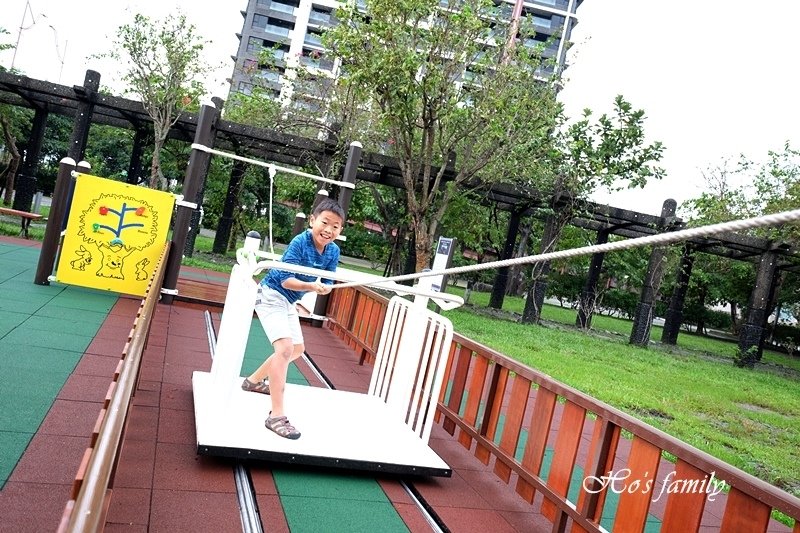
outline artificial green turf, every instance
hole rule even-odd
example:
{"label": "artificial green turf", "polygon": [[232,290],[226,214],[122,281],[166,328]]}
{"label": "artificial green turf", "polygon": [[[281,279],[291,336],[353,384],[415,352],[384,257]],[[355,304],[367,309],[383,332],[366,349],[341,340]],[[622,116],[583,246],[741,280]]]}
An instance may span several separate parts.
{"label": "artificial green turf", "polygon": [[32,436],[38,429],[62,387],[72,372],[117,299],[117,294],[61,284],[39,285],[33,283],[39,250],[0,243],[0,363],[0,488],[4,485],[27,446]]}
{"label": "artificial green turf", "polygon": [[0,287],[3,291],[3,298],[0,298],[0,310],[4,311],[22,313],[29,315],[36,313],[41,307],[47,303],[48,299],[20,299],[10,298],[9,289],[0,284]]}
{"label": "artificial green turf", "polygon": [[[7,343],[3,342],[2,346],[6,348],[0,355],[0,368],[7,372],[19,371],[23,373],[28,373],[28,376],[37,375],[69,375],[74,369],[83,352],[69,351],[64,349]],[[0,381],[5,379],[0,375]]]}
{"label": "artificial green turf", "polygon": [[403,521],[376,480],[370,477],[319,472],[273,470],[273,475],[284,509],[289,527],[291,531],[317,531],[380,532],[408,531]]}
{"label": "artificial green turf", "polygon": [[[273,476],[290,530],[315,532],[319,531],[380,532],[408,531],[406,526],[377,482],[369,476],[362,477],[330,472],[309,472],[297,470],[272,470]],[[272,352],[272,348],[258,320],[253,319],[251,326],[241,371],[242,376],[250,375]],[[286,382],[302,385],[309,385],[295,364],[290,364]]]}
{"label": "artificial green turf", "polygon": [[347,501],[339,499],[306,498],[291,496],[280,496],[289,528],[293,533],[302,532],[316,533],[322,531],[346,531],[350,533],[370,533],[379,532],[383,533],[404,532],[409,531],[392,504],[388,500],[384,502]]}
{"label": "artificial green turf", "polygon": [[89,310],[72,308],[60,305],[55,303],[51,303],[45,307],[39,309],[34,316],[39,317],[46,317],[60,319],[67,318],[74,322],[90,322],[94,323],[98,321],[104,321],[107,315],[107,311]]}
{"label": "artificial green turf", "polygon": [[94,328],[94,332],[89,334],[85,333],[73,333],[59,332],[41,327],[41,321],[34,327],[26,326],[24,323],[7,334],[0,341],[0,346],[11,345],[16,345],[40,347],[46,347],[75,352],[83,353],[90,343],[99,326],[99,324]]}
{"label": "artificial green turf", "polygon": [[0,403],[3,407],[0,417],[0,431],[19,431],[33,433],[37,430],[66,379],[65,375],[51,374],[37,376],[36,386],[31,386],[30,372],[2,367],[3,378],[0,382]]}
{"label": "artificial green turf", "polygon": [[106,291],[101,291],[89,289],[74,290],[78,287],[69,287],[70,290],[66,290],[59,293],[52,299],[51,303],[57,306],[80,310],[85,310],[106,313],[111,309],[116,302],[117,298],[117,294]]}

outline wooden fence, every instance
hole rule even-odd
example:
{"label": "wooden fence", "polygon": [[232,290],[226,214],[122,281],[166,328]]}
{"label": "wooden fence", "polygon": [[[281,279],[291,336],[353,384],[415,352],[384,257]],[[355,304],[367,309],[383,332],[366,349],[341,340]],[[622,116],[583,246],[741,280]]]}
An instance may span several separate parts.
{"label": "wooden fence", "polygon": [[[800,499],[795,497],[548,376],[456,333],[451,346],[446,381],[438,406],[437,421],[481,462],[493,465],[494,473],[506,483],[513,483],[519,496],[540,507],[542,513],[554,523],[553,531],[588,532],[643,532],[649,522],[658,524],[661,532],[688,532],[703,529],[747,533],[764,532],[779,525],[769,519],[775,510],[794,520],[793,533],[800,533]],[[334,290],[328,305],[329,327],[359,355],[361,362],[373,362],[388,299],[366,288]]]}

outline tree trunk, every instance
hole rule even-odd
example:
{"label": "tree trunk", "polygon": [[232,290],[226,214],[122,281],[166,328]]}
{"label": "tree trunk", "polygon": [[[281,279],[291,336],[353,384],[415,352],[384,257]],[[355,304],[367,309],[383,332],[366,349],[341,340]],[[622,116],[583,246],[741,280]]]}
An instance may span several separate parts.
{"label": "tree trunk", "polygon": [[2,126],[3,134],[6,145],[11,154],[11,158],[8,165],[5,170],[5,189],[4,202],[10,205],[12,201],[14,191],[16,175],[21,161],[21,156],[16,145],[16,139],[12,133],[9,125],[8,120],[5,116],[0,116],[0,126]]}
{"label": "tree trunk", "polygon": [[472,289],[474,282],[475,281],[469,280],[467,283],[464,294],[463,298],[465,306],[466,304],[468,306],[471,295]]}
{"label": "tree trunk", "polygon": [[729,302],[731,323],[731,330],[733,334],[738,334],[739,329],[738,306],[736,302]]}
{"label": "tree trunk", "polygon": [[[550,269],[550,262],[534,262],[521,322],[526,324],[539,323],[547,284],[547,279]],[[572,218],[571,209],[563,208],[548,216],[545,225],[541,242],[540,254],[548,253],[555,250],[562,231],[568,221]]]}
{"label": "tree trunk", "polygon": [[161,165],[161,152],[164,146],[168,129],[163,134],[159,131],[155,131],[154,147],[151,168],[149,183],[150,188],[158,190],[166,190],[167,188]]}
{"label": "tree trunk", "polygon": [[696,333],[701,335],[705,334],[705,317],[704,319],[705,312],[706,290],[704,287],[700,290],[698,299],[699,301],[699,306],[701,311],[699,315],[696,329]]}
{"label": "tree trunk", "polygon": [[414,244],[416,259],[415,266],[416,272],[421,272],[431,266],[432,248],[431,238],[428,227],[422,218],[412,217],[413,230],[415,235],[415,244]]}
{"label": "tree trunk", "polygon": [[[509,281],[507,286],[506,295],[515,296],[520,296],[522,293],[522,289],[524,273],[524,269],[523,265],[516,265],[509,268]],[[523,257],[527,254],[529,239],[532,228],[531,222],[522,225],[522,231],[516,253],[514,257]]]}
{"label": "tree trunk", "polygon": [[159,189],[160,159],[160,147],[158,142],[156,142],[154,148],[151,165],[151,170],[148,185],[151,189]]}

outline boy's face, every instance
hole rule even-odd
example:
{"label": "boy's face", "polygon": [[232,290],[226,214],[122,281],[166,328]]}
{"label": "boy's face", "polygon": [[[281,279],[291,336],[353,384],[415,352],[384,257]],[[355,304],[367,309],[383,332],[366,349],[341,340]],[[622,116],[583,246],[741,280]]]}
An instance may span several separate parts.
{"label": "boy's face", "polygon": [[338,237],[343,228],[343,222],[341,218],[331,211],[323,211],[316,216],[312,215],[310,221],[311,232],[316,248],[321,252],[324,247]]}

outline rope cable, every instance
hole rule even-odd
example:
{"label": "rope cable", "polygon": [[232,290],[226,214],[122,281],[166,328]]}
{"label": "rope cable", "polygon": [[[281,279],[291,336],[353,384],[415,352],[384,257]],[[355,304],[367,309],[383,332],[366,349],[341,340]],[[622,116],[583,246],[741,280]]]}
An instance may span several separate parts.
{"label": "rope cable", "polygon": [[274,178],[277,172],[275,165],[270,165],[268,169],[270,181],[269,200],[269,242],[270,252],[274,255],[273,238],[273,196]]}
{"label": "rope cable", "polygon": [[[393,282],[411,280],[431,276],[458,274],[495,268],[570,258],[585,255],[615,251],[649,245],[659,246],[719,233],[744,230],[796,221],[800,218],[800,208],[779,213],[685,229],[619,241],[527,256],[472,265],[400,275],[384,278],[386,282]],[[344,288],[368,285],[373,282],[354,281],[340,284],[334,284],[333,288]]]}
{"label": "rope cable", "polygon": [[229,158],[267,168],[271,167],[282,172],[312,179],[318,181],[340,186],[345,188],[354,189],[355,185],[354,183],[339,181],[299,171],[289,168],[283,167],[267,162],[242,156],[232,153],[220,151],[203,145],[198,143],[193,143],[191,146],[192,149],[196,149],[211,154]]}

